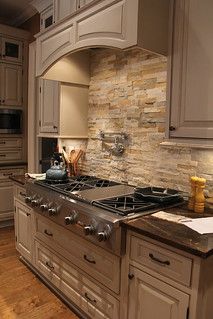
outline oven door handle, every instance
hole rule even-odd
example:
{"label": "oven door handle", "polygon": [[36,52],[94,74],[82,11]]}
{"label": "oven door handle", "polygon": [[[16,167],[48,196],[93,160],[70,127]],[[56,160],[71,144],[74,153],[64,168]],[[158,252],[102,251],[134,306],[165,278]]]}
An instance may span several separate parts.
{"label": "oven door handle", "polygon": [[83,257],[85,258],[83,259],[92,264],[96,264],[96,261],[94,260],[89,259],[85,253]]}

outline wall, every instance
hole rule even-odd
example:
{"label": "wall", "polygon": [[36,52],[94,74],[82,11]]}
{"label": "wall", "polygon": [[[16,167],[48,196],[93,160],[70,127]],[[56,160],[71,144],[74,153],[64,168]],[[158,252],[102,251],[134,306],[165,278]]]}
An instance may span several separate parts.
{"label": "wall", "polygon": [[[165,139],[166,105],[166,92],[167,62],[165,57],[161,57],[136,49],[124,52],[107,49],[95,49],[91,55],[91,79],[89,93],[89,137],[87,145],[85,146],[86,154],[83,166],[84,173],[114,180],[127,181],[131,184],[136,185],[148,184],[175,188],[186,191],[189,189],[189,176],[196,174],[207,179],[209,189],[213,192],[213,150],[206,150],[176,147],[164,147],[159,144]],[[114,132],[126,132],[130,138],[125,153],[122,157],[115,157],[106,150],[109,145],[104,146],[97,138],[99,130]],[[72,145],[72,141],[66,141],[67,144]]]}
{"label": "wall", "polygon": [[41,14],[37,13],[26,21],[21,25],[20,24],[19,28],[29,31],[31,34],[30,40],[29,41],[30,43],[34,41],[35,41],[34,35],[38,33],[40,30],[40,15]]}

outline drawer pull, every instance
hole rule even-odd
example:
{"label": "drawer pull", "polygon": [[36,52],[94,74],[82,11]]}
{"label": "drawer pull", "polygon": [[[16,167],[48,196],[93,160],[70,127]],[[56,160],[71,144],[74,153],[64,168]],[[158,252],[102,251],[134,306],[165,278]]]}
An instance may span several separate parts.
{"label": "drawer pull", "polygon": [[86,299],[90,302],[93,303],[97,304],[96,303],[98,302],[94,299],[91,299],[86,291],[85,294],[84,294]]}
{"label": "drawer pull", "polygon": [[88,262],[92,264],[96,264],[96,261],[94,260],[92,260],[87,257],[87,255],[84,255],[84,259]]}
{"label": "drawer pull", "polygon": [[50,270],[54,270],[54,266],[49,262],[47,260],[45,264]]}
{"label": "drawer pull", "polygon": [[45,234],[51,237],[53,236],[53,234],[47,231],[49,230],[45,229],[44,232]]}
{"label": "drawer pull", "polygon": [[151,253],[150,252],[149,256],[152,260],[161,264],[169,266],[170,265],[170,261],[166,260],[165,261],[161,260],[156,257]]}
{"label": "drawer pull", "polygon": [[6,154],[0,154],[0,157],[6,157]]}
{"label": "drawer pull", "polygon": [[134,274],[129,273],[128,276],[128,277],[131,281],[134,277]]}
{"label": "drawer pull", "polygon": [[12,173],[3,173],[3,176],[12,176],[14,174]]}
{"label": "drawer pull", "polygon": [[0,144],[1,145],[3,145],[7,143],[5,141],[1,141]]}
{"label": "drawer pull", "polygon": [[30,213],[26,213],[26,216],[29,217],[30,215]]}

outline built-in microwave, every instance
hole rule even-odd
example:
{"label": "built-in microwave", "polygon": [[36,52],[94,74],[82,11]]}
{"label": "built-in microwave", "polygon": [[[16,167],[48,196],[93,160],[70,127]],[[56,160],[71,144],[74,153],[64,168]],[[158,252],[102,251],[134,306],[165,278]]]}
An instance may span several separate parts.
{"label": "built-in microwave", "polygon": [[10,109],[0,109],[0,134],[20,134],[22,133],[23,119],[23,114],[22,110]]}

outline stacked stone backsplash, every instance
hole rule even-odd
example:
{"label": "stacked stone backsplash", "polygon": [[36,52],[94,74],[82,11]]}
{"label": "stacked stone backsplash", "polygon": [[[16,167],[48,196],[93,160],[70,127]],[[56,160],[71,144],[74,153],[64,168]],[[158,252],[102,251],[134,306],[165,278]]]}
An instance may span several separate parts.
{"label": "stacked stone backsplash", "polygon": [[[89,138],[85,148],[86,154],[83,163],[83,173],[118,181],[125,181],[134,185],[141,185],[145,184],[175,188],[185,191],[189,191],[189,176],[196,174],[206,178],[209,190],[213,192],[213,150],[204,150],[187,147],[163,147],[159,144],[165,139],[166,115],[166,94],[167,62],[166,58],[135,49],[125,52],[108,49],[93,50],[91,57],[91,79],[89,93]],[[120,157],[113,156],[106,150],[102,142],[97,137],[100,129],[105,132],[124,132],[128,134],[129,140],[124,155]],[[72,144],[71,140],[65,143]]]}

